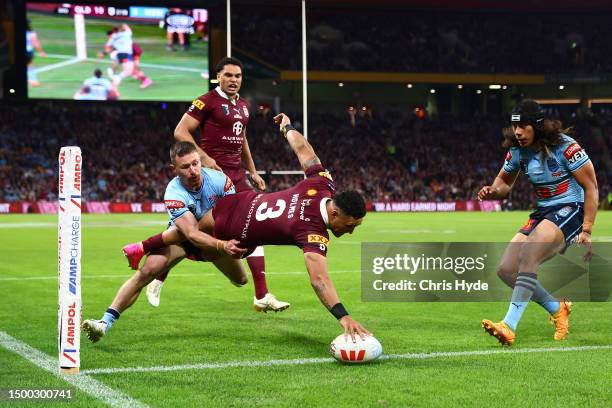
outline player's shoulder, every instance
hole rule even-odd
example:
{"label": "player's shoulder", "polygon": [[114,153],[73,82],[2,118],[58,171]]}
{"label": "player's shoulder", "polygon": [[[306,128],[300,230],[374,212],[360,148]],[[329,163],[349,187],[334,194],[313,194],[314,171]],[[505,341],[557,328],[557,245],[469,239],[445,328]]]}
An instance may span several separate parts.
{"label": "player's shoulder", "polygon": [[560,143],[554,147],[554,151],[557,156],[563,155],[567,158],[571,157],[576,151],[582,150],[582,148],[576,140],[570,136],[565,134],[561,134],[560,139]]}
{"label": "player's shoulder", "polygon": [[226,176],[224,173],[215,169],[210,168],[206,167],[201,167],[201,172],[205,177],[217,179],[218,178],[223,178],[223,180]]}
{"label": "player's shoulder", "polygon": [[167,185],[166,190],[166,195],[181,195],[187,192],[186,188],[182,185],[178,176],[176,176],[172,179],[171,179]]}

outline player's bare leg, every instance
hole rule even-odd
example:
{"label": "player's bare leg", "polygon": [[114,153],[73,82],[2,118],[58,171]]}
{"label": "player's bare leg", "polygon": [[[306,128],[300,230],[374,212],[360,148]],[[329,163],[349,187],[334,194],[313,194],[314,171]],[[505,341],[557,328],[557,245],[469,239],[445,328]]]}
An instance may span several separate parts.
{"label": "player's bare leg", "polygon": [[82,327],[87,336],[92,342],[96,342],[100,340],[112,326],[115,321],[120,317],[121,313],[130,307],[137,299],[142,289],[158,275],[172,268],[186,256],[185,250],[181,247],[176,245],[172,245],[164,248],[148,256],[142,268],[126,281],[119,290],[113,301],[100,320],[90,319],[84,321]]}

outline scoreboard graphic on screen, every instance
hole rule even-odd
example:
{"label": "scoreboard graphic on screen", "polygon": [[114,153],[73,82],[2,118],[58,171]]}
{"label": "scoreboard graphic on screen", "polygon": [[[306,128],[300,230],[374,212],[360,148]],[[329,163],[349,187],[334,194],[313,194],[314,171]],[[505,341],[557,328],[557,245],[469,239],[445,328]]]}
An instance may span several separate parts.
{"label": "scoreboard graphic on screen", "polygon": [[47,99],[189,101],[200,92],[208,91],[209,65],[209,18],[208,9],[136,6],[115,6],[100,4],[41,3],[27,3],[26,41],[28,97]]}

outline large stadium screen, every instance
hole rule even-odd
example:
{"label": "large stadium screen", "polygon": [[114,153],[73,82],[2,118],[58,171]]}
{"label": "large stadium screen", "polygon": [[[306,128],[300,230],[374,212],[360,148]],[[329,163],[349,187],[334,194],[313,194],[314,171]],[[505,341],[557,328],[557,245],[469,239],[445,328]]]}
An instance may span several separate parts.
{"label": "large stadium screen", "polygon": [[95,4],[51,3],[32,3],[27,3],[26,39],[28,91],[29,98],[95,100],[129,100],[188,101],[193,99],[194,86],[201,88],[208,85],[209,67],[209,18],[207,9],[135,6],[115,6]]}

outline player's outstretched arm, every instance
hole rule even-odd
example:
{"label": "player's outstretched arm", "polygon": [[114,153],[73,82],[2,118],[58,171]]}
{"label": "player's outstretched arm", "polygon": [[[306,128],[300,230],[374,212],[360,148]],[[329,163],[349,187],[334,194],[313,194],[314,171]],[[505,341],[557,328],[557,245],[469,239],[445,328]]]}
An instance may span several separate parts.
{"label": "player's outstretched arm", "polygon": [[195,141],[194,135],[195,135],[201,122],[185,113],[177,125],[174,132],[174,137],[175,141],[184,141],[192,143],[195,145],[200,156],[204,167],[212,168],[219,171],[223,171],[216,163],[216,161],[202,150]]}
{"label": "player's outstretched arm", "polygon": [[507,197],[518,175],[518,172],[514,173],[508,173],[502,169],[496,178],[491,186],[485,186],[480,189],[478,193],[478,200],[497,199],[502,199]]}
{"label": "player's outstretched arm", "polygon": [[290,146],[296,155],[304,171],[313,165],[322,163],[316,155],[313,148],[303,135],[294,128],[291,124],[290,118],[286,114],[281,113],[273,118],[275,123],[279,125],[279,129],[288,141]]}
{"label": "player's outstretched arm", "polygon": [[367,335],[372,334],[360,324],[349,316],[340,301],[334,286],[327,272],[327,258],[320,254],[307,251],[304,255],[306,265],[310,278],[312,287],[323,305],[338,319],[339,323],[343,328],[346,335],[350,335],[354,342],[356,334],[362,338]]}
{"label": "player's outstretched arm", "polygon": [[187,212],[174,221],[177,228],[193,245],[203,249],[215,249],[221,253],[225,253],[235,258],[239,258],[246,253],[247,249],[240,248],[237,246],[239,242],[235,240],[224,241],[215,238],[210,235],[199,230],[197,221],[194,215],[189,212]]}

